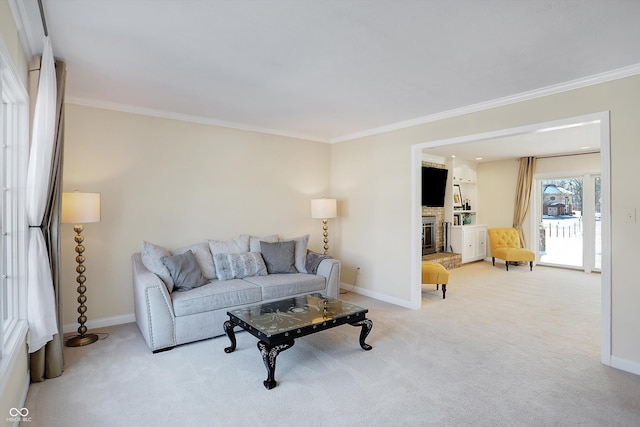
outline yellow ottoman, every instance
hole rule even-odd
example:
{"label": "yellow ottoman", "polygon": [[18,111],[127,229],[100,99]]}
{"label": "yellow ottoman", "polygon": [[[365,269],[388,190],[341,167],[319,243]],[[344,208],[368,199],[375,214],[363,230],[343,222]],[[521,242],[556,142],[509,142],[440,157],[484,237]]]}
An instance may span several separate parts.
{"label": "yellow ottoman", "polygon": [[422,284],[436,284],[436,288],[437,290],[440,283],[442,285],[443,299],[445,298],[446,290],[446,286],[448,282],[449,274],[445,267],[438,263],[426,261],[422,261]]}

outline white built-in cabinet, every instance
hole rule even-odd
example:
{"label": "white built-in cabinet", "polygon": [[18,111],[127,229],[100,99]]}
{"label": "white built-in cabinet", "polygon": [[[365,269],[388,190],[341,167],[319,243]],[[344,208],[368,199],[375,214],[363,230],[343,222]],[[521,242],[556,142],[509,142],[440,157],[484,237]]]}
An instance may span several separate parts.
{"label": "white built-in cabinet", "polygon": [[[452,159],[447,159],[446,166],[449,170],[449,175],[447,192],[448,196],[445,205],[445,215],[451,223],[451,248],[453,252],[462,254],[462,263],[470,262],[484,259],[486,257],[487,229],[486,225],[477,224],[476,217],[478,204],[477,197],[476,163]],[[458,192],[459,187],[460,195],[463,200],[468,200],[470,208],[454,206],[454,194]]]}
{"label": "white built-in cabinet", "polygon": [[451,230],[451,245],[454,253],[458,253],[462,254],[462,263],[485,259],[486,255],[487,225],[463,225],[461,226],[453,226]]}

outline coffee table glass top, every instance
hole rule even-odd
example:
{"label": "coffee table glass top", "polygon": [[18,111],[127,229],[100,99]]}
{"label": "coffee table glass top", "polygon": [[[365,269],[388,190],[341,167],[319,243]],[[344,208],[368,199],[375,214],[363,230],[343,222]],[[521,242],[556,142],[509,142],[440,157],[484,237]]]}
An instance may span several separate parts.
{"label": "coffee table glass top", "polygon": [[315,293],[266,303],[244,308],[232,310],[227,314],[244,322],[269,337],[310,326],[330,322],[336,319],[343,319],[369,311],[366,309],[341,300],[323,296],[319,293]]}

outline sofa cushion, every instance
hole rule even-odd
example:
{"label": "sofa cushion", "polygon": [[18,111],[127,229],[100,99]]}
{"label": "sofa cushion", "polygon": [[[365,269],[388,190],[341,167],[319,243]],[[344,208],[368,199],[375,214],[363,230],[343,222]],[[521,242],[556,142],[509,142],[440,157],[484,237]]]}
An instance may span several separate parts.
{"label": "sofa cushion", "polygon": [[262,296],[263,300],[288,297],[289,296],[315,291],[320,291],[325,289],[325,278],[322,276],[300,273],[293,274],[272,274],[264,276],[247,277],[243,280],[259,286],[262,290]]}
{"label": "sofa cushion", "polygon": [[164,264],[169,271],[174,283],[173,291],[186,291],[203,285],[208,281],[203,275],[201,270],[192,251],[188,250],[186,253],[169,256],[164,256],[161,259]]}
{"label": "sofa cushion", "polygon": [[261,252],[261,242],[267,242],[271,243],[278,242],[279,238],[277,234],[262,237],[250,236],[249,247],[249,252]]}
{"label": "sofa cushion", "polygon": [[162,257],[171,255],[171,253],[166,249],[160,246],[144,241],[143,242],[141,253],[141,259],[143,264],[147,269],[155,274],[163,281],[169,292],[173,292],[174,283],[169,271],[161,260]]}
{"label": "sofa cushion", "polygon": [[190,250],[191,250],[201,270],[204,277],[208,280],[216,279],[215,268],[212,256],[208,242],[202,242],[177,249],[171,251],[172,255],[182,254]]}
{"label": "sofa cushion", "polygon": [[245,304],[257,303],[261,301],[261,289],[255,285],[240,279],[232,279],[234,280],[220,281],[214,280],[200,287],[191,290],[187,292],[175,292],[171,294],[175,316],[185,316],[220,309],[230,308]]}
{"label": "sofa cushion", "polygon": [[289,238],[287,239],[281,238],[280,241],[294,241],[296,245],[295,246],[295,266],[298,272],[303,273],[307,273],[306,266],[306,259],[308,242],[309,238],[309,234],[294,238]]}
{"label": "sofa cushion", "polygon": [[217,254],[213,255],[217,278],[221,281],[233,279],[240,279],[246,277],[260,275],[267,275],[267,270],[264,261],[260,253],[250,252],[240,253]]}
{"label": "sofa cushion", "polygon": [[295,266],[295,241],[287,241],[285,242],[277,242],[273,243],[265,242],[261,242],[261,252],[269,274],[286,273],[296,273],[298,272]]}

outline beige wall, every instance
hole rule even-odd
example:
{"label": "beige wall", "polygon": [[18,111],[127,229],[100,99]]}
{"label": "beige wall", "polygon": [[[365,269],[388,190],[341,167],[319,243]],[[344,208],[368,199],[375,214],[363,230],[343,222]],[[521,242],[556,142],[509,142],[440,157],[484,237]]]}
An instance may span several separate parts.
{"label": "beige wall", "polygon": [[[288,238],[311,233],[310,248],[321,249],[321,222],[310,218],[310,198],[329,195],[330,145],[321,143],[166,119],[66,104],[64,191],[98,192],[102,194],[102,221],[84,226],[88,308],[89,320],[131,315],[133,308],[130,255],[140,250],[142,241],[146,240],[172,249],[207,239],[229,239],[241,234],[264,235],[277,233]],[[73,224],[62,224],[63,324],[74,324],[78,318]]]}
{"label": "beige wall", "polygon": [[478,205],[477,222],[480,224],[485,224],[490,227],[511,227],[513,224],[513,212],[517,178],[519,170],[519,163],[515,160],[500,161],[481,163],[477,165],[477,185]]}
{"label": "beige wall", "polygon": [[[640,297],[634,266],[640,255],[640,230],[637,223],[625,224],[621,215],[624,208],[637,208],[640,204],[640,193],[629,176],[635,176],[640,150],[638,139],[640,132],[640,76],[627,78],[532,100],[351,141],[335,144],[332,151],[332,179],[334,196],[343,198],[348,206],[348,214],[341,218],[342,239],[338,255],[347,267],[361,266],[359,284],[362,292],[408,303],[411,299],[412,287],[411,276],[418,277],[417,271],[411,272],[412,249],[410,184],[411,180],[411,146],[415,144],[529,125],[606,111],[610,111],[611,124],[612,278],[612,351],[614,358],[640,372],[640,345],[635,327],[640,321],[640,311],[636,308]],[[499,220],[510,222],[509,215]],[[504,170],[514,169],[507,165]]]}

